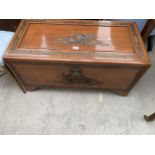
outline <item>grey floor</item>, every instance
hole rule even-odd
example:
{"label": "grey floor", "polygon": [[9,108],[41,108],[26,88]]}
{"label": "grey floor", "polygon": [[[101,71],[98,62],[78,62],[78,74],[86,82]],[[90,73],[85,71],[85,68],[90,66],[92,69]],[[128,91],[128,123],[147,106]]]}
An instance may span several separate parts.
{"label": "grey floor", "polygon": [[155,111],[155,49],[149,54],[152,60],[152,66],[150,69],[142,78],[133,89],[130,94],[126,97],[122,97],[109,92],[95,91],[86,91],[51,89],[47,89],[35,91],[24,94],[18,86],[12,77],[8,74],[0,78],[0,134],[155,134],[155,121],[148,123],[144,121],[143,116],[145,114],[149,114]]}

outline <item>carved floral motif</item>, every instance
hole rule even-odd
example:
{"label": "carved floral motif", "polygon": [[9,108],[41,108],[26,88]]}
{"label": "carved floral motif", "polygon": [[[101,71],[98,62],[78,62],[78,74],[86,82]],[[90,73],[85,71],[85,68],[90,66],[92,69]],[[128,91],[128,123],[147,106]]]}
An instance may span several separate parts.
{"label": "carved floral motif", "polygon": [[81,45],[90,46],[99,45],[104,46],[108,46],[108,44],[102,41],[98,40],[97,41],[97,36],[94,34],[79,34],[75,33],[70,36],[65,37],[59,40],[60,41],[67,45],[69,44],[70,45]]}

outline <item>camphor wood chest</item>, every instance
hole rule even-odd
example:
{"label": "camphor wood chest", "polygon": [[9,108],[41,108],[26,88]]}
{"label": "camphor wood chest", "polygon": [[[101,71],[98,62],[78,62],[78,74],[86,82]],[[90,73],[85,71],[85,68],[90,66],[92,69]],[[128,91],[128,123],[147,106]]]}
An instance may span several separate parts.
{"label": "camphor wood chest", "polygon": [[139,32],[135,23],[134,23],[103,21],[75,20],[22,20],[10,44],[3,57],[5,63],[7,67],[19,83],[22,88],[25,92],[31,90],[44,87],[61,87],[84,88],[95,88],[107,90],[111,90],[121,95],[127,95],[133,86],[150,66],[150,62]]}

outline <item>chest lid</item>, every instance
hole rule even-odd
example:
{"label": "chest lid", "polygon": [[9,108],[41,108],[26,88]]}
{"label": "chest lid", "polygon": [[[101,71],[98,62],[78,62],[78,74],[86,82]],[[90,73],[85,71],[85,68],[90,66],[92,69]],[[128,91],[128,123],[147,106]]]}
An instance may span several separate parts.
{"label": "chest lid", "polygon": [[94,63],[98,63],[105,64],[103,63],[134,64],[149,64],[149,60],[142,40],[135,23],[118,22],[106,21],[99,21],[77,20],[22,20],[3,58],[16,59],[40,60],[49,61],[78,62]]}

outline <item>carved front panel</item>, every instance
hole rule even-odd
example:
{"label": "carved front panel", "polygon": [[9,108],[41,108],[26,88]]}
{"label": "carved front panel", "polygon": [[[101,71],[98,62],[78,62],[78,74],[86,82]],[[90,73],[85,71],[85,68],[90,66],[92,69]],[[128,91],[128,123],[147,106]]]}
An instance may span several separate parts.
{"label": "carved front panel", "polygon": [[126,89],[129,87],[139,71],[137,69],[125,67],[105,66],[94,66],[74,64],[75,65],[63,64],[42,64],[32,63],[34,64],[24,63],[14,63],[13,65],[16,73],[20,78],[23,81],[24,85],[40,87],[45,86],[50,86],[71,87],[77,87],[94,88],[115,89]]}

